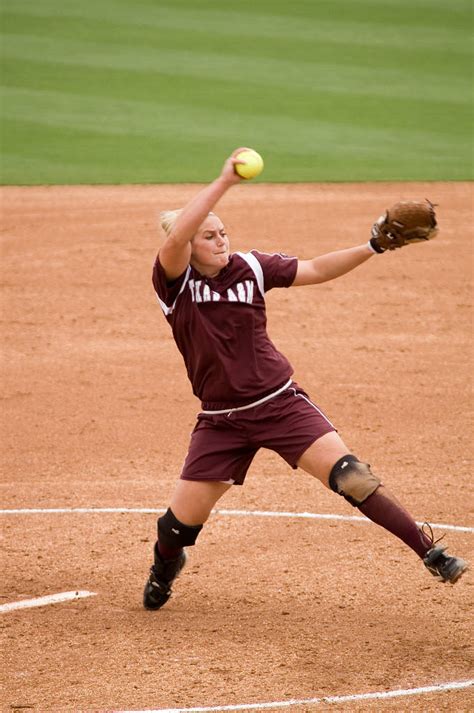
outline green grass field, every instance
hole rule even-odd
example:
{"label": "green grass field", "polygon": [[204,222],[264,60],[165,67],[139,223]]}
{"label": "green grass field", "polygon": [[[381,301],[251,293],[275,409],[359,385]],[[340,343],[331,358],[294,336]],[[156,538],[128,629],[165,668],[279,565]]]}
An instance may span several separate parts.
{"label": "green grass field", "polygon": [[237,145],[253,146],[265,157],[266,165],[260,181],[461,180],[472,178],[472,143],[471,0],[167,0],[80,0],[3,0],[1,102],[2,184],[205,182],[215,176],[227,154]]}

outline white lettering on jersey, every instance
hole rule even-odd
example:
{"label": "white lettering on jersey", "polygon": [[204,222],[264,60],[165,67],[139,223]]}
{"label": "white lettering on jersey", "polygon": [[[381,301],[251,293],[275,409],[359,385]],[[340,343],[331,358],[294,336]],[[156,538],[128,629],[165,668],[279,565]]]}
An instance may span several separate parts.
{"label": "white lettering on jersey", "polygon": [[244,284],[239,282],[236,286],[237,290],[238,300],[241,302],[245,302],[247,301],[247,297]]}
{"label": "white lettering on jersey", "polygon": [[236,283],[235,288],[228,288],[227,293],[227,297],[229,302],[241,302],[245,303],[252,304],[253,300],[254,288],[254,283],[250,280],[246,280],[244,283],[240,282]]}
{"label": "white lettering on jersey", "polygon": [[[188,283],[191,294],[192,301],[198,303],[208,302],[212,301],[215,302],[220,301],[222,295],[210,289],[209,285],[200,280],[195,280],[191,279]],[[245,280],[245,282],[239,282],[232,288],[227,288],[227,298],[229,302],[239,302],[252,304],[254,293],[254,284],[252,280]]]}
{"label": "white lettering on jersey", "polygon": [[[237,283],[233,288],[229,288],[227,292],[227,298],[229,302],[244,302],[252,305],[256,286],[262,297],[264,297],[264,277],[262,268],[257,258],[251,253],[246,253],[236,252],[248,265],[252,271],[255,277],[256,283],[251,280],[245,280],[244,283]],[[216,302],[221,301],[221,294],[212,290],[204,281],[189,279],[192,266],[188,266],[187,271],[178,295],[171,306],[167,305],[157,294],[158,301],[165,315],[168,316],[173,313],[178,299],[188,284],[192,301],[200,303],[209,301]]]}
{"label": "white lettering on jersey", "polygon": [[199,303],[203,301],[200,290],[201,290],[202,281],[198,280],[196,281],[195,282],[195,301]]}
{"label": "white lettering on jersey", "polygon": [[246,297],[247,297],[246,301],[247,303],[252,304],[253,300],[254,286],[254,284],[252,280],[247,280],[245,281],[246,293]]}
{"label": "white lettering on jersey", "polygon": [[192,301],[200,303],[213,301],[215,302],[220,300],[220,295],[216,292],[211,290],[207,284],[200,280],[196,280],[191,279],[188,283],[191,294]]}

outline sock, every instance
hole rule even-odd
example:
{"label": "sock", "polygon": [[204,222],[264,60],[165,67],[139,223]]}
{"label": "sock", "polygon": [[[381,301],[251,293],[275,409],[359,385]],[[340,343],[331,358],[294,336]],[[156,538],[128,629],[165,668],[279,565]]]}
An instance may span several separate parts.
{"label": "sock", "polygon": [[184,549],[181,547],[178,548],[168,547],[164,545],[158,540],[156,544],[157,549],[161,559],[165,561],[177,559]]}
{"label": "sock", "polygon": [[421,531],[411,516],[394,497],[383,486],[379,486],[376,491],[365,500],[358,508],[361,512],[374,522],[389,531],[400,539],[418,554],[422,558],[426,555],[427,551],[433,546],[432,540],[423,533]]}

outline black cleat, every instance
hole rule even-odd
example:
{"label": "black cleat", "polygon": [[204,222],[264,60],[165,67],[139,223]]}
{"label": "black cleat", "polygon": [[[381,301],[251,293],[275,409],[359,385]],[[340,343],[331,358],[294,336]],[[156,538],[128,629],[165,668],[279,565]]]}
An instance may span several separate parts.
{"label": "black cleat", "polygon": [[177,559],[164,561],[155,554],[155,564],[151,567],[149,577],[145,585],[143,597],[143,605],[145,609],[152,610],[158,610],[167,602],[172,593],[171,585],[183,568],[186,562],[186,555],[184,549]]}
{"label": "black cleat", "polygon": [[443,582],[448,582],[454,584],[468,568],[468,563],[463,559],[453,556],[445,555],[446,548],[438,546],[430,549],[426,554],[423,560],[425,566],[431,574]]}
{"label": "black cleat", "polygon": [[[424,565],[432,575],[444,583],[448,582],[454,584],[468,568],[468,563],[463,559],[445,554],[447,547],[435,546],[439,540],[434,540],[433,532],[431,526],[426,522],[422,528],[423,534],[431,540],[432,546],[426,553],[423,559]],[[426,528],[429,532],[424,532]]]}

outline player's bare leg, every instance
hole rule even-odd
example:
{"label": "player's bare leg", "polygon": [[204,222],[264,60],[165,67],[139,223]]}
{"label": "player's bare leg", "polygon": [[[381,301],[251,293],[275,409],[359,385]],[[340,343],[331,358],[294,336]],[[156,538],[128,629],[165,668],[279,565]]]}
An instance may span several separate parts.
{"label": "player's bare leg", "polygon": [[171,585],[184,567],[186,560],[185,547],[194,545],[198,535],[216,503],[232,485],[227,483],[211,481],[201,481],[179,480],[174,491],[169,508],[165,514],[158,519],[158,538],[154,547],[154,561],[144,591],[143,601],[145,609],[156,610],[162,607],[168,600],[171,595]]}
{"label": "player's bare leg", "polygon": [[170,502],[170,507],[176,517],[182,522],[187,525],[193,526],[205,524],[212,510],[217,502],[225,493],[232,486],[227,483],[212,481],[201,481],[179,480],[176,485],[175,489]]}
{"label": "player's bare leg", "polygon": [[333,431],[324,435],[314,442],[304,453],[298,461],[297,465],[311,475],[319,480],[329,489],[329,476],[332,468],[339,459],[350,452],[337,432]]}
{"label": "player's bare leg", "polygon": [[444,554],[445,548],[436,545],[430,526],[429,534],[420,529],[413,518],[392,493],[374,475],[367,464],[362,463],[352,455],[336,431],[323,436],[312,444],[298,461],[298,466],[321,481],[326,486],[344,497],[372,521],[394,534],[418,554],[430,572],[444,582],[455,583],[467,568],[465,560]]}

